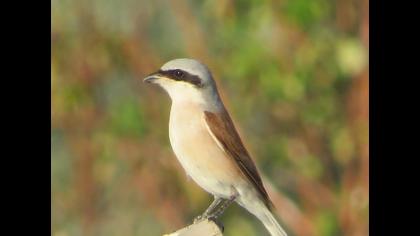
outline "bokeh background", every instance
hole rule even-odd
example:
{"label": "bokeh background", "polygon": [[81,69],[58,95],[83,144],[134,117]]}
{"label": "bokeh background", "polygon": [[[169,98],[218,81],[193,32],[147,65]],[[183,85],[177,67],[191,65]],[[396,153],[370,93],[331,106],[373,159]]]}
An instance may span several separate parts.
{"label": "bokeh background", "polygon": [[[282,223],[291,235],[368,235],[369,178],[368,125],[368,33],[369,29],[368,0],[287,0],[277,1],[235,0],[203,1],[181,0],[52,0],[52,55],[51,59],[52,101],[51,159],[52,165],[52,232],[53,236],[94,235],[158,235],[171,232],[188,224],[210,204],[213,198],[188,179],[173,155],[168,139],[169,97],[160,89],[142,84],[142,78],[169,60],[182,57],[196,58],[208,65],[216,79],[227,107],[261,172]],[[232,205],[222,218],[226,236],[268,235],[261,223],[240,207]]]}

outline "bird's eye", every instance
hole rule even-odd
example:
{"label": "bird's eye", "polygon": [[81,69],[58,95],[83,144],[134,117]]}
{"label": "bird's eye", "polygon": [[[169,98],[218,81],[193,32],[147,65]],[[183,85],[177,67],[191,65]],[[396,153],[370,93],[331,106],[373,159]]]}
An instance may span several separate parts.
{"label": "bird's eye", "polygon": [[179,78],[183,77],[184,75],[183,71],[179,70],[176,70],[175,72],[175,76]]}

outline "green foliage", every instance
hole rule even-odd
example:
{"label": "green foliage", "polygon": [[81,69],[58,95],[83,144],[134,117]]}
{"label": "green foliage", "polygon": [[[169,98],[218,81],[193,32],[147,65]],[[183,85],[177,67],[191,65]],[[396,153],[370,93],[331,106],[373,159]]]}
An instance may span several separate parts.
{"label": "green foliage", "polygon": [[317,235],[329,236],[340,235],[337,219],[334,213],[330,211],[324,211],[319,213],[317,219],[316,217],[316,222],[318,227],[318,231]]}
{"label": "green foliage", "polygon": [[141,135],[145,132],[144,119],[140,111],[140,108],[136,102],[130,101],[119,101],[111,106],[109,113],[110,119],[109,126],[112,132],[116,134],[123,135]]}
{"label": "green foliage", "polygon": [[318,24],[323,22],[329,15],[332,1],[318,0],[287,0],[283,8],[283,12],[285,12],[285,14],[291,21],[296,23],[304,29],[308,29]]}

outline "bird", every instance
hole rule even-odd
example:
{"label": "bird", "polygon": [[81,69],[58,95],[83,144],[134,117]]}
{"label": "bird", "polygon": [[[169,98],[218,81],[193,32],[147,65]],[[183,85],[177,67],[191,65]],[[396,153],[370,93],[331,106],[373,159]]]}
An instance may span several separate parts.
{"label": "bird", "polygon": [[176,157],[188,176],[203,189],[214,197],[213,201],[203,214],[195,218],[194,222],[205,219],[217,219],[232,202],[237,203],[259,219],[272,236],[287,236],[286,232],[279,224],[272,212],[273,206],[255,164],[243,143],[225,106],[220,97],[216,83],[208,67],[198,60],[187,58],[180,58],[171,60],[162,65],[160,69],[146,76],[143,82],[157,85],[165,90],[171,99],[171,103],[169,123],[169,138],[171,146]]}

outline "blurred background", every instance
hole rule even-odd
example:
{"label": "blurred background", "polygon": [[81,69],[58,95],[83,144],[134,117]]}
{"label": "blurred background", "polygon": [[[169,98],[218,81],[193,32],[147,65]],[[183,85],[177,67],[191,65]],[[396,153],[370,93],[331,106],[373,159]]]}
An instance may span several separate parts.
{"label": "blurred background", "polygon": [[[246,145],[257,164],[282,223],[291,235],[368,235],[369,177],[368,116],[368,69],[369,29],[368,0],[289,0],[277,1],[235,0],[203,1],[181,0],[88,0],[52,0],[52,58],[51,62],[52,100],[51,160],[52,164],[52,232],[53,236],[94,235],[158,235],[171,232],[188,224],[210,204],[212,197],[186,178],[171,149],[168,136],[168,126],[170,99],[162,90],[142,83],[142,78],[157,69],[165,62],[175,58],[186,57],[196,58],[209,66],[217,82],[226,105]],[[269,235],[259,221],[237,205],[232,205],[221,218],[224,223],[226,236]]]}

